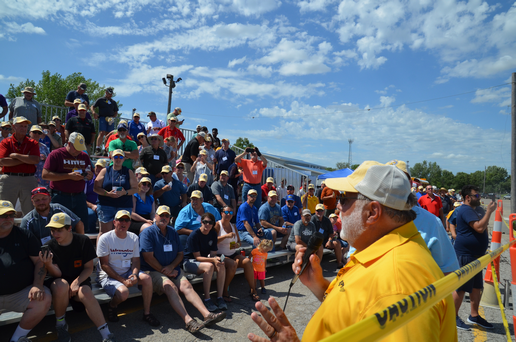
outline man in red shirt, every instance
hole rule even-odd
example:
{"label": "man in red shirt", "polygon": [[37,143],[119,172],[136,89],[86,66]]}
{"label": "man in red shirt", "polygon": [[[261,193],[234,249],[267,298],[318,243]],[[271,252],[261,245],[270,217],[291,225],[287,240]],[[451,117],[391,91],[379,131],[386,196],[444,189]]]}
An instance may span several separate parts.
{"label": "man in red shirt", "polygon": [[443,210],[443,206],[440,197],[435,195],[431,185],[427,185],[426,190],[427,194],[419,198],[418,202],[421,207],[440,218],[445,228],[445,220]]}
{"label": "man in red shirt", "polygon": [[181,131],[176,127],[177,119],[178,118],[173,117],[169,119],[169,126],[163,128],[157,133],[164,138],[163,139],[164,141],[167,137],[171,136],[175,137],[178,142],[178,147],[177,145],[178,150],[182,146],[186,139],[185,138]]}
{"label": "man in red shirt", "polygon": [[14,131],[11,137],[3,139],[0,145],[0,164],[3,168],[3,174],[0,178],[0,199],[9,201],[15,205],[17,200],[20,200],[23,215],[25,215],[33,209],[30,193],[38,185],[37,180],[34,176],[36,169],[36,165],[40,160],[40,151],[38,142],[26,136],[28,127],[32,122],[22,116],[14,117],[13,129]]}
{"label": "man in red shirt", "polygon": [[321,188],[322,186],[321,199],[325,208],[325,216],[329,217],[330,215],[334,213],[336,208],[337,202],[337,200],[341,192],[331,189],[324,184],[326,183],[322,181]]}
{"label": "man in red shirt", "polygon": [[[255,189],[257,192],[257,198],[255,202],[258,208],[261,204],[262,198],[261,186],[261,182],[263,170],[267,167],[267,161],[265,157],[261,154],[257,147],[252,148],[248,146],[244,152],[239,155],[235,158],[235,164],[241,166],[243,170],[243,175],[244,185],[242,191],[242,203],[247,202],[247,194],[250,189]],[[251,152],[251,159],[243,159],[244,155]],[[262,160],[257,160],[259,156]]]}
{"label": "man in red shirt", "polygon": [[266,181],[266,183],[261,186],[263,203],[262,204],[266,203],[268,200],[268,194],[270,190],[276,191],[276,187],[272,184],[274,184],[274,178],[272,177],[268,177]]}

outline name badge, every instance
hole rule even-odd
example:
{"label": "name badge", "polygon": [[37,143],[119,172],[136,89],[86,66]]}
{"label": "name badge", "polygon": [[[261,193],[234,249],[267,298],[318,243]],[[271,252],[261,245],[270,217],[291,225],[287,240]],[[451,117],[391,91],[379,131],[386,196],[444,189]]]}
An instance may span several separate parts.
{"label": "name badge", "polygon": [[46,236],[48,237],[41,238],[41,242],[43,246],[46,242],[47,242],[51,240],[52,237],[50,236]]}
{"label": "name badge", "polygon": [[130,267],[131,265],[131,260],[122,260],[122,267]]}
{"label": "name badge", "polygon": [[226,193],[224,196],[224,199],[229,199],[228,195]]}
{"label": "name badge", "polygon": [[223,161],[227,161],[227,157],[223,157],[222,159]]}
{"label": "name badge", "polygon": [[163,246],[164,248],[164,252],[172,252],[173,250],[172,246],[171,244],[167,244]]}
{"label": "name badge", "polygon": [[199,215],[196,219],[197,222],[201,222],[201,216]]}
{"label": "name badge", "polygon": [[111,101],[109,99],[107,103],[110,104],[111,104]]}
{"label": "name badge", "polygon": [[36,105],[35,104],[31,104],[34,105],[32,106],[36,108]]}
{"label": "name badge", "polygon": [[159,155],[154,155],[153,158],[154,156],[154,160],[159,160],[159,158],[160,160]]}
{"label": "name badge", "polygon": [[297,216],[299,214],[296,212],[294,212],[294,216]]}
{"label": "name badge", "polygon": [[257,175],[258,172],[255,170],[253,170],[252,173],[253,175]]}
{"label": "name badge", "polygon": [[319,231],[319,233],[323,234],[324,233],[324,229],[322,228],[320,228]]}

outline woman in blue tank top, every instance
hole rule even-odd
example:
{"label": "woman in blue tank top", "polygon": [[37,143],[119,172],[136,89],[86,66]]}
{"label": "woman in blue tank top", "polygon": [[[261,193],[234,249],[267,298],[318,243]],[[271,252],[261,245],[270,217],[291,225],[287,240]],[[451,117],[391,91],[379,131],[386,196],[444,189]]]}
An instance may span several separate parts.
{"label": "woman in blue tank top", "polygon": [[154,198],[152,194],[152,183],[150,177],[144,177],[139,181],[138,188],[138,192],[134,194],[132,198],[133,204],[131,216],[131,223],[129,230],[137,235],[146,228],[153,224],[155,213],[155,207]]}
{"label": "woman in blue tank top", "polygon": [[125,210],[132,212],[133,205],[132,200],[132,195],[137,192],[137,181],[133,172],[122,165],[126,154],[122,150],[118,149],[112,152],[113,164],[106,167],[100,172],[95,181],[94,190],[98,195],[98,201],[97,212],[100,223],[100,234],[113,230],[113,220],[116,214],[120,210]]}

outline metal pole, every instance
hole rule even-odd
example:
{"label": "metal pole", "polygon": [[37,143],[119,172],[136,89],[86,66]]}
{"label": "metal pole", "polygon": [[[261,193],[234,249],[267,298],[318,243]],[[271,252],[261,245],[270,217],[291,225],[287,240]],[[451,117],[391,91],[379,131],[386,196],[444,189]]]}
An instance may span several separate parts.
{"label": "metal pole", "polygon": [[169,80],[169,86],[168,84],[169,90],[168,106],[167,115],[171,112],[171,108],[172,92],[172,79]]}
{"label": "metal pole", "polygon": [[483,192],[485,196],[485,190],[486,174],[486,165],[485,168],[484,174],[483,187]]}
{"label": "metal pole", "polygon": [[511,104],[512,129],[511,150],[511,213],[516,213],[516,199],[512,198],[512,195],[516,195],[516,73],[512,73],[512,81]]}

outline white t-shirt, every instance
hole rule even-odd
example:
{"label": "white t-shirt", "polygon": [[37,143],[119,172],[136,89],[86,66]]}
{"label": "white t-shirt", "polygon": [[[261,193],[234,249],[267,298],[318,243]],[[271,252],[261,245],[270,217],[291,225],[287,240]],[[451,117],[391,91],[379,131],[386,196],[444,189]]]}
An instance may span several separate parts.
{"label": "white t-shirt", "polygon": [[157,134],[161,129],[161,128],[165,127],[165,125],[162,120],[156,119],[156,121],[149,121],[146,126],[147,131],[150,127],[151,129],[149,133],[150,134],[156,133]]}
{"label": "white t-shirt", "polygon": [[[131,258],[140,256],[139,249],[139,240],[137,235],[131,232],[127,232],[127,235],[125,239],[121,239],[117,237],[114,230],[101,235],[97,245],[97,254],[99,258],[102,257],[109,256],[109,265],[116,273],[120,275],[125,273],[131,269]],[[100,268],[99,279],[104,279],[108,275]]]}
{"label": "white t-shirt", "polygon": [[[236,251],[236,249],[231,249],[231,242],[235,243],[238,241],[236,236],[232,237],[234,238],[227,238],[219,242],[217,242],[217,254],[220,255],[224,254],[225,256],[229,256],[233,255]],[[217,236],[224,236],[228,234],[224,229],[220,221],[219,221],[215,224],[218,224],[220,228],[219,235]],[[236,230],[233,224],[231,224],[232,230],[232,231],[236,233]]]}

